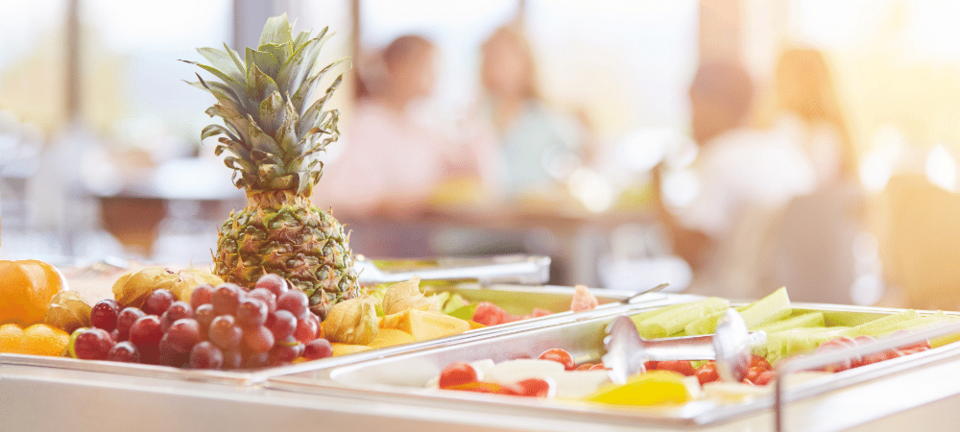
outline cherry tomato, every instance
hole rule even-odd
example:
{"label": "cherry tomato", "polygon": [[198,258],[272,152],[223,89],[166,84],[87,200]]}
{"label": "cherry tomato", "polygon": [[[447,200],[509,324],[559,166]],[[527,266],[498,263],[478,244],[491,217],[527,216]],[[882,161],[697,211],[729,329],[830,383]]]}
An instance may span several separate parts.
{"label": "cherry tomato", "polygon": [[773,371],[769,370],[765,370],[760,372],[752,382],[755,385],[761,386],[765,386],[771,383],[774,379],[776,375]]}
{"label": "cherry tomato", "polygon": [[686,360],[681,360],[679,361],[660,361],[657,366],[657,370],[669,370],[677,372],[686,376],[693,376],[695,372],[691,362]]}
{"label": "cherry tomato", "polygon": [[566,371],[571,371],[576,369],[576,365],[568,352],[558,348],[545,351],[539,355],[538,359],[556,361],[564,365]]}
{"label": "cherry tomato", "polygon": [[655,370],[657,369],[659,361],[646,361],[644,365],[646,371]]}
{"label": "cherry tomato", "polygon": [[772,366],[769,363],[764,357],[753,354],[750,361],[749,367],[760,367],[766,370],[772,370]]}
{"label": "cherry tomato", "polygon": [[[847,337],[839,337],[823,343],[815,350],[818,352],[823,352],[837,350],[846,350],[857,346],[855,341],[851,338]],[[857,358],[855,359],[850,359],[825,367],[824,370],[828,372],[840,372],[849,369],[853,367],[862,365],[863,359],[861,358]]]}
{"label": "cherry tomato", "polygon": [[760,367],[754,366],[756,367],[750,367],[744,377],[743,382],[751,384],[756,384],[758,378],[762,373],[768,371]]}
{"label": "cherry tomato", "polygon": [[590,370],[596,364],[590,363],[584,363],[580,365],[574,370],[579,371],[583,371]]}
{"label": "cherry tomato", "polygon": [[720,378],[716,368],[716,363],[712,361],[706,363],[702,365],[696,369],[695,374],[701,386],[705,384],[710,382],[719,381]]}
{"label": "cherry tomato", "polygon": [[522,396],[544,398],[552,398],[556,393],[556,385],[550,381],[538,378],[532,378],[517,382],[516,385],[521,389],[520,394]]}
{"label": "cherry tomato", "polygon": [[606,369],[603,363],[599,363],[591,367],[589,370],[593,371],[594,370],[604,370]]}
{"label": "cherry tomato", "polygon": [[479,382],[480,378],[477,370],[469,364],[464,362],[454,362],[444,368],[440,375],[439,382],[439,387],[443,389],[454,387],[469,383]]}
{"label": "cherry tomato", "polygon": [[[898,347],[905,354],[911,354],[917,352],[923,351],[932,348],[928,340],[927,340],[910,345]],[[914,332],[907,330],[900,330],[894,333],[890,336],[893,337],[900,336],[906,334],[910,334]]]}

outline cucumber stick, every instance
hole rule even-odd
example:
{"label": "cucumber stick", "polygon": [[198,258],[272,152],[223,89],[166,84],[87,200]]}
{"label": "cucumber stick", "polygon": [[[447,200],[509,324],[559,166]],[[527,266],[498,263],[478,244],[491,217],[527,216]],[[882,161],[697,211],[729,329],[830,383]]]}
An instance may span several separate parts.
{"label": "cucumber stick", "polygon": [[648,316],[636,323],[640,336],[646,338],[658,338],[673,335],[682,331],[687,325],[717,312],[725,311],[729,306],[729,302],[724,299],[714,297],[695,302],[672,306],[670,310],[653,316]]}
{"label": "cucumber stick", "polygon": [[916,311],[911,309],[895,314],[886,316],[854,327],[842,332],[842,336],[856,337],[865,335],[874,337],[882,335],[898,330],[903,323],[919,318],[921,316]]}
{"label": "cucumber stick", "polygon": [[792,311],[790,300],[785,287],[781,287],[772,293],[762,299],[751,304],[740,313],[748,328],[753,329],[758,326],[778,321],[791,315]]}
{"label": "cucumber stick", "polygon": [[825,327],[825,319],[822,312],[812,312],[778,321],[760,325],[751,330],[764,331],[769,333],[797,328]]}

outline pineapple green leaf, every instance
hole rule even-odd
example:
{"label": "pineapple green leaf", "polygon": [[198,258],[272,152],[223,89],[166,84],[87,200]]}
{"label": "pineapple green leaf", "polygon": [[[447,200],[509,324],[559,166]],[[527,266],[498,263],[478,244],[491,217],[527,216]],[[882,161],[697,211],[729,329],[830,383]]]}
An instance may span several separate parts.
{"label": "pineapple green leaf", "polygon": [[278,129],[285,122],[285,104],[280,92],[277,91],[272,93],[269,97],[263,100],[260,104],[258,112],[259,123],[264,132],[270,135],[275,135]]}
{"label": "pineapple green leaf", "polygon": [[298,126],[298,135],[305,135],[314,125],[318,124],[325,105],[331,98],[333,94],[342,81],[342,76],[340,74],[326,91],[325,95],[312,104],[301,117],[300,123]]}
{"label": "pineapple green leaf", "polygon": [[212,66],[239,83],[245,81],[245,73],[243,69],[237,67],[237,65],[233,62],[228,53],[212,48],[197,48],[197,51],[206,59],[210,62]]}
{"label": "pineapple green leaf", "polygon": [[217,69],[211,66],[188,60],[180,60],[180,61],[197,66],[209,72],[221,80],[225,84],[238,93],[243,93],[244,85],[240,82],[234,79]]}
{"label": "pineapple green leaf", "polygon": [[267,153],[278,155],[282,154],[282,151],[274,140],[272,136],[268,135],[259,127],[254,119],[249,114],[247,123],[248,129],[248,143],[251,150],[258,150]]}
{"label": "pineapple green leaf", "polygon": [[[248,78],[246,90],[246,95],[258,106],[260,102],[273,93],[279,91],[277,84],[271,77],[262,72],[258,66],[255,65],[248,70]],[[253,112],[257,112],[255,109]]]}
{"label": "pineapple green leaf", "polygon": [[334,34],[325,32],[313,39],[318,41],[311,46],[307,46],[302,62],[299,67],[297,72],[290,82],[290,89],[298,88],[305,79],[313,74],[318,62],[319,55],[323,46]]}
{"label": "pineapple green leaf", "polygon": [[[291,98],[295,107],[300,112],[304,111],[306,102],[310,100],[320,80],[334,67],[348,59],[344,58],[336,61],[325,67],[305,81],[297,90]],[[341,84],[342,78],[342,74],[330,86],[336,88]]]}
{"label": "pineapple green leaf", "polygon": [[246,70],[244,62],[242,62],[237,52],[229,47],[225,42],[224,45],[224,50],[228,55],[234,63],[237,69],[243,72],[242,76],[246,77]]}
{"label": "pineapple green leaf", "polygon": [[278,65],[276,73],[272,74],[268,73],[272,76],[276,76],[280,69],[279,65],[285,64],[288,58],[292,55],[293,51],[292,42],[288,42],[283,44],[268,44],[262,45],[257,49],[260,51],[270,53],[276,60]]}
{"label": "pineapple green leaf", "polygon": [[300,76],[300,69],[304,66],[303,59],[307,53],[312,52],[314,46],[319,43],[319,39],[311,39],[301,46],[297,47],[293,53],[282,66],[277,78],[278,84],[287,92],[291,92],[300,86],[296,79]]}
{"label": "pineapple green leaf", "polygon": [[249,110],[243,103],[245,99],[241,99],[237,93],[228,85],[215,81],[207,82],[198,74],[196,74],[200,83],[187,83],[207,91],[214,95],[219,103],[237,112],[244,112]]}
{"label": "pineapple green leaf", "polygon": [[[255,50],[246,47],[245,59],[248,72],[256,65],[260,71],[270,77],[277,76],[280,67],[280,63],[274,55],[268,52]],[[248,89],[250,83],[248,81]]]}
{"label": "pineapple green leaf", "polygon": [[235,141],[239,141],[239,138],[234,135],[230,130],[223,126],[215,124],[207,125],[202,131],[201,136],[201,142],[205,139],[223,134],[224,135],[231,140]]}
{"label": "pineapple green leaf", "polygon": [[229,156],[224,158],[224,162],[227,167],[235,170],[249,172],[255,172],[256,170],[254,164],[250,162],[237,157]]}
{"label": "pineapple green leaf", "polygon": [[269,43],[274,43],[281,44],[292,41],[292,29],[285,13],[279,16],[269,18],[263,29],[258,45],[263,45]]}
{"label": "pineapple green leaf", "polygon": [[217,140],[222,144],[218,144],[215,148],[215,155],[220,156],[224,151],[228,151],[241,159],[249,161],[251,158],[250,152],[237,141],[232,141],[225,137],[221,137]]}
{"label": "pineapple green leaf", "polygon": [[[294,40],[293,43],[294,50],[298,50],[301,46],[309,40],[312,30],[310,31],[303,31],[298,34]],[[327,29],[325,27],[321,32],[321,34],[325,33]]]}
{"label": "pineapple green leaf", "polygon": [[310,183],[310,176],[308,172],[300,171],[296,173],[294,179],[295,179],[296,187],[297,194],[302,194],[311,188],[312,188],[313,183]]}

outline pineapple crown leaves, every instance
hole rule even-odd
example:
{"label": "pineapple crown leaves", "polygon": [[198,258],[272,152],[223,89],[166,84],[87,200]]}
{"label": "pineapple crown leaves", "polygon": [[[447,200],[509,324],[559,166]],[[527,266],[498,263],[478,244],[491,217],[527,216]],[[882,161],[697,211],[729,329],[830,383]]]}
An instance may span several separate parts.
{"label": "pineapple crown leaves", "polygon": [[188,83],[213,95],[217,102],[205,113],[221,118],[224,125],[212,124],[202,129],[201,140],[218,136],[215,154],[220,157],[225,151],[224,164],[233,170],[233,184],[249,191],[290,190],[299,195],[308,194],[320,179],[323,165],[317,157],[329,144],[338,140],[339,111],[335,109],[326,110],[326,105],[342,82],[342,74],[336,77],[321,97],[311,103],[319,84],[333,68],[348,59],[344,58],[316,70],[320,49],[332,35],[326,27],[314,36],[309,30],[295,36],[285,14],[267,19],[257,49],[246,48],[243,59],[224,43],[224,49],[198,48],[198,52],[209,64],[180,60],[199,67],[220,81],[206,80],[197,73],[198,81]]}

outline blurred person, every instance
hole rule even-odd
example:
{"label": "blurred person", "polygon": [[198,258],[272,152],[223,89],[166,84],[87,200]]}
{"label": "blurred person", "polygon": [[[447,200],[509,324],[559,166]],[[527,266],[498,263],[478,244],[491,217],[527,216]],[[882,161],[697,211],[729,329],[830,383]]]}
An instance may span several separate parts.
{"label": "blurred person", "polygon": [[770,285],[787,285],[794,300],[843,304],[876,302],[882,292],[880,259],[876,251],[861,246],[857,252],[854,244],[869,245],[871,237],[864,229],[864,199],[858,176],[856,156],[826,59],[820,50],[793,48],[784,51],[777,62],[775,70],[775,85],[776,107],[773,128],[797,141],[808,155],[816,174],[816,189],[812,193],[792,199],[785,208],[772,235],[764,279]]}
{"label": "blurred person", "polygon": [[[698,185],[688,202],[678,203],[665,196],[668,206],[661,201],[661,214],[674,242],[675,251],[689,263],[695,272],[690,291],[743,298],[759,297],[775,287],[759,287],[757,270],[763,259],[764,241],[775,226],[777,212],[794,197],[812,191],[815,183],[814,169],[802,147],[792,138],[777,131],[755,130],[746,126],[753,102],[754,90],[750,77],[742,67],[734,63],[717,62],[700,65],[689,91],[692,112],[691,135],[700,148],[690,172]],[[662,196],[669,174],[657,168],[654,178]]]}
{"label": "blurred person", "polygon": [[579,158],[580,145],[584,138],[584,129],[574,118],[559,115],[549,110],[538,92],[536,81],[537,72],[532,49],[520,29],[514,25],[507,25],[496,29],[481,47],[481,81],[486,94],[481,106],[481,117],[488,121],[498,141],[502,168],[502,194],[509,199],[515,199],[526,193],[542,190],[550,186],[558,175],[563,175],[565,161]]}
{"label": "blurred person", "polygon": [[369,74],[360,82],[366,93],[361,95],[353,115],[344,129],[339,157],[330,163],[316,196],[318,203],[352,215],[368,215],[382,214],[413,216],[424,211],[437,185],[447,179],[462,174],[479,176],[487,170],[480,165],[490,157],[484,157],[482,147],[471,143],[456,145],[443,137],[438,128],[433,127],[418,111],[418,103],[432,93],[436,78],[436,64],[437,50],[433,43],[421,36],[405,35],[394,40],[379,54],[380,70]]}

